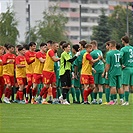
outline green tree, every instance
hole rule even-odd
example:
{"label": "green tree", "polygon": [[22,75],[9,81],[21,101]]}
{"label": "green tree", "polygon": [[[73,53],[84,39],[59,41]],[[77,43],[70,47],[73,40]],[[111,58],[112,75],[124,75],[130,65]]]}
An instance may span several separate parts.
{"label": "green tree", "polygon": [[[32,28],[31,29],[30,35],[31,41],[34,41],[38,43],[39,45],[41,42],[45,42],[49,40],[54,40],[52,41],[60,42],[62,40],[68,40],[66,36],[65,28],[65,24],[66,24],[68,20],[67,19],[62,12],[60,12],[58,7],[56,6],[55,6],[51,8],[50,9],[48,12],[44,12],[43,15],[43,20],[37,22],[36,26]],[[26,41],[28,39],[27,37]],[[27,35],[29,34],[28,32]]]}
{"label": "green tree", "polygon": [[5,13],[1,13],[0,16],[0,45],[4,45],[6,43],[10,43],[14,45],[16,44],[17,38],[19,36],[19,32],[17,28],[17,24],[19,23],[15,20],[15,14],[12,10],[11,12],[11,8],[9,7],[8,7],[6,12]]}
{"label": "green tree", "polygon": [[99,19],[98,26],[94,26],[93,29],[93,33],[91,37],[91,40],[96,40],[98,43],[99,50],[100,48],[104,53],[105,51],[105,45],[104,44],[108,41],[110,40],[110,31],[108,22],[108,18],[105,14],[103,8],[101,11],[102,13],[99,17]]}
{"label": "green tree", "polygon": [[[117,6],[115,7],[113,12],[109,18],[109,23],[111,31],[111,39],[116,40],[119,44],[121,41],[121,37],[125,35],[127,35],[127,9],[122,7],[123,6]],[[132,22],[133,22],[132,11],[130,10],[128,10],[128,14],[129,26],[129,35],[131,43],[132,45],[133,43],[133,29],[132,25],[133,27]]]}

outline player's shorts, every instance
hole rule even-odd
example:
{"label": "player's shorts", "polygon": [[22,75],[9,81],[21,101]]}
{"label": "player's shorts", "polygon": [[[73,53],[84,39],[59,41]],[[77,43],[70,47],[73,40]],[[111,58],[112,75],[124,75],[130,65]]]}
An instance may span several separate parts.
{"label": "player's shorts", "polygon": [[5,82],[3,76],[0,76],[0,86],[4,86],[5,84]]}
{"label": "player's shorts", "polygon": [[41,74],[33,74],[33,83],[38,84],[43,83],[43,75]]}
{"label": "player's shorts", "polygon": [[67,71],[63,74],[65,75],[60,75],[61,85],[63,87],[71,87],[71,74],[70,70],[65,70]]}
{"label": "player's shorts", "polygon": [[127,67],[123,69],[122,72],[122,84],[125,85],[133,85],[133,68],[129,67]]}
{"label": "player's shorts", "polygon": [[43,71],[43,83],[45,84],[49,84],[56,83],[56,76],[54,72]]}
{"label": "player's shorts", "polygon": [[19,77],[15,78],[17,79],[17,84],[20,85],[26,85],[26,78]]}
{"label": "player's shorts", "polygon": [[15,85],[15,81],[14,76],[4,75],[3,76],[5,83],[6,84],[10,84],[8,85],[14,86]]}
{"label": "player's shorts", "polygon": [[117,76],[109,75],[109,86],[112,87],[116,87],[117,89],[121,88],[122,84],[122,76],[120,75]]}
{"label": "player's shorts", "polygon": [[105,85],[109,85],[109,79],[104,78],[105,80]]}
{"label": "player's shorts", "polygon": [[76,79],[74,79],[74,87],[79,88],[81,88],[80,78],[79,77]]}
{"label": "player's shorts", "polygon": [[80,80],[81,84],[94,84],[94,77],[91,75],[81,75],[81,76]]}
{"label": "player's shorts", "polygon": [[102,77],[102,73],[95,73],[93,74],[94,78],[95,84],[98,84],[103,85],[105,83],[105,79]]}
{"label": "player's shorts", "polygon": [[33,74],[26,74],[27,78],[27,81],[28,85],[32,85],[33,79]]}

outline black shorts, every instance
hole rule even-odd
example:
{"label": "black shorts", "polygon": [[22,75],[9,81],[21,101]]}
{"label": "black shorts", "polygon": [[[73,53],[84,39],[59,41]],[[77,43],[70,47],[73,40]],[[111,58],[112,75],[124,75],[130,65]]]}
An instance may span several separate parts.
{"label": "black shorts", "polygon": [[66,71],[63,76],[62,74],[60,77],[61,85],[61,87],[67,87],[65,86],[70,87],[71,87],[71,71],[70,70],[66,70]]}

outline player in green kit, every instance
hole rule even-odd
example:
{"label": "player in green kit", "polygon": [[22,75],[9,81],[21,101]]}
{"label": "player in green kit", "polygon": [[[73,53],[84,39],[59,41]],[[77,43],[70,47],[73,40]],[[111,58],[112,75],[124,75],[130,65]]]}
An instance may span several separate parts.
{"label": "player in green kit", "polygon": [[[87,43],[87,42],[83,40],[79,42],[80,48],[80,54],[77,58],[74,63],[74,72],[75,78],[74,85],[77,89],[76,90],[76,94],[77,102],[81,101],[80,100],[80,95],[81,93],[82,101],[83,104],[84,100],[83,95],[83,91],[84,91],[82,86],[80,82],[80,77],[82,65],[82,62],[83,56],[86,52],[85,46]],[[80,92],[79,90],[80,88]]]}
{"label": "player in green kit", "polygon": [[[96,73],[93,73],[95,83],[96,87],[93,92],[93,97],[94,95],[93,99],[92,104],[97,104],[97,91],[99,94],[99,100],[98,104],[102,104],[102,99],[103,89],[103,85],[105,82],[105,80],[102,76],[102,74],[104,70],[104,65],[105,61],[102,57],[102,59],[98,61],[93,64],[93,68],[95,69]],[[92,42],[91,40],[91,43],[93,47],[93,51],[90,53],[92,57],[94,60],[98,58],[98,56],[103,56],[102,51],[98,49],[97,45],[97,41],[93,40]]]}
{"label": "player in green kit", "polygon": [[129,105],[129,88],[131,87],[133,90],[133,47],[129,45],[129,37],[127,36],[123,36],[121,39],[122,43],[124,46],[120,51],[120,53],[122,57],[122,69],[123,67],[122,71],[123,79],[122,77],[123,81],[122,79],[123,88],[125,93],[124,92],[125,97],[124,95],[125,99],[125,103],[121,104],[124,105]]}
{"label": "player in green kit", "polygon": [[[115,41],[111,41],[109,42],[111,49],[107,54],[106,56],[106,60],[105,73],[106,71],[105,78],[108,79],[109,79],[110,92],[111,96],[111,101],[107,104],[112,105],[116,104],[115,103],[114,99],[114,95],[116,95],[117,91],[118,88],[119,90],[122,86],[122,81],[121,83],[122,77],[122,70],[120,62],[120,51],[116,49],[116,43]],[[123,100],[122,98],[121,100]]]}

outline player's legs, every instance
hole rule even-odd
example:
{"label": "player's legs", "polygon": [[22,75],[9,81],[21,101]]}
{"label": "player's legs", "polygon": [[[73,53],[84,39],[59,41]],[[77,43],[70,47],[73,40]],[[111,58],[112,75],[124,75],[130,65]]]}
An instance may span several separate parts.
{"label": "player's legs", "polygon": [[0,103],[2,103],[2,100],[1,99],[3,95],[4,91],[4,85],[5,83],[2,75],[0,78]]}

